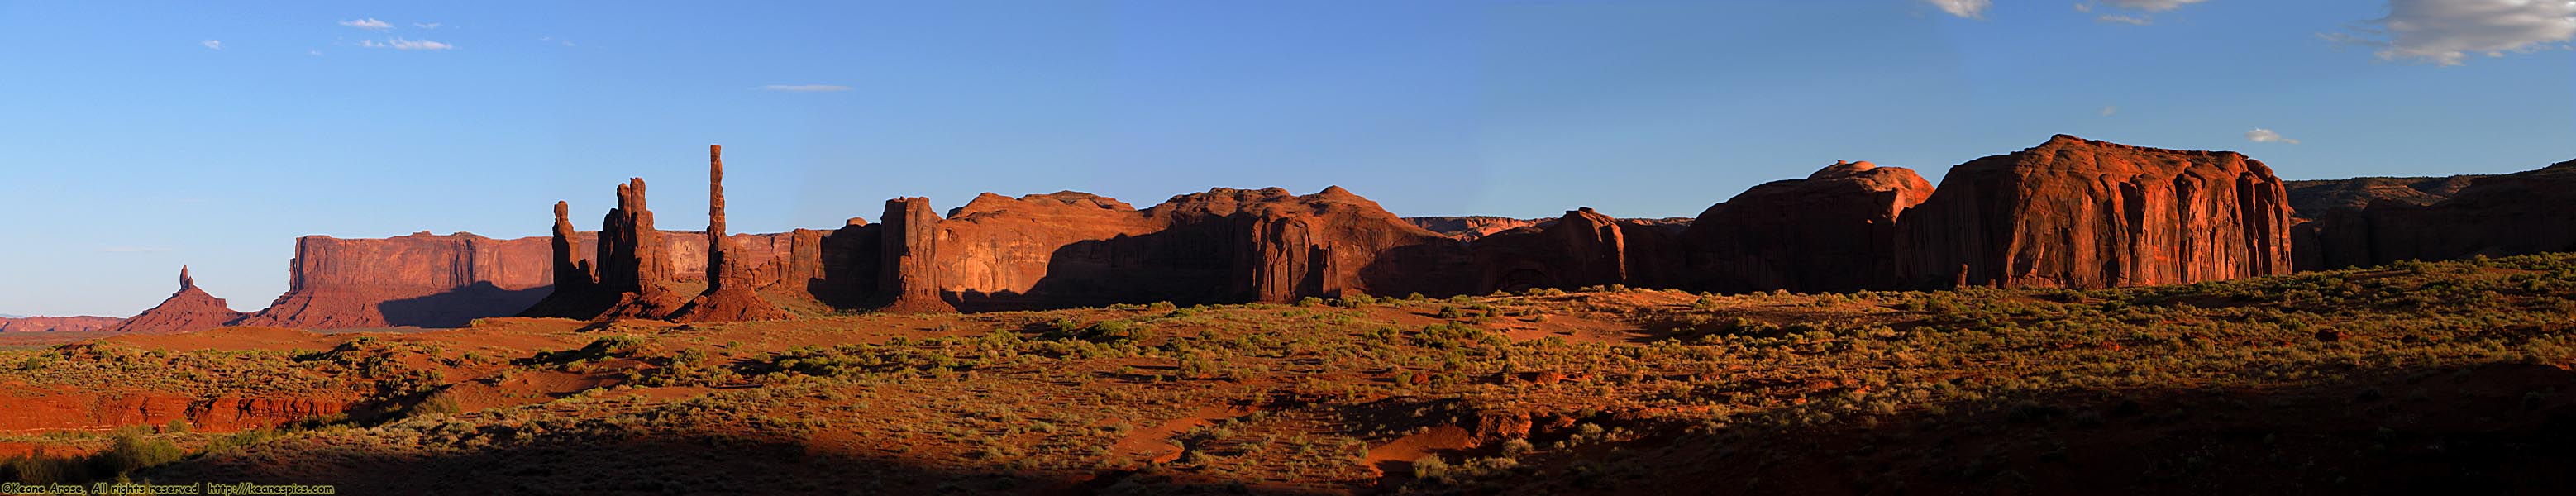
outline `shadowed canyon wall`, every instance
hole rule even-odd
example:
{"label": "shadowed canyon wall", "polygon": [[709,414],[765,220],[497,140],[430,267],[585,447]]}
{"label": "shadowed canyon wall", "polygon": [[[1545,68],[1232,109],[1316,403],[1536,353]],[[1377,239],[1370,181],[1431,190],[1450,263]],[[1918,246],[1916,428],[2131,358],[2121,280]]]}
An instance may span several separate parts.
{"label": "shadowed canyon wall", "polygon": [[2304,270],[2373,266],[2403,260],[2440,260],[2485,256],[2496,257],[2535,253],[2576,250],[2576,159],[2536,170],[2504,175],[2468,177],[2469,184],[2448,198],[2426,203],[2411,197],[2374,198],[2364,208],[2331,210],[2298,227],[2299,267]]}

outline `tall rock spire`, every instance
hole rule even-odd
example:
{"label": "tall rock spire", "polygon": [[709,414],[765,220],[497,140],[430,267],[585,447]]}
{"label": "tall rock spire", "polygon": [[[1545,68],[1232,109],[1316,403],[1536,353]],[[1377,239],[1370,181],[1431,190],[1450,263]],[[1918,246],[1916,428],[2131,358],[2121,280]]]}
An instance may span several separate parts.
{"label": "tall rock spire", "polygon": [[747,268],[741,267],[733,245],[727,238],[725,203],[723,192],[723,168],[720,145],[710,145],[709,224],[706,234],[707,238],[706,290],[673,313],[670,320],[684,322],[707,322],[788,319],[792,316],[770,304],[753,291]]}
{"label": "tall rock spire", "polygon": [[241,319],[245,314],[231,310],[223,299],[212,296],[195,286],[187,268],[184,264],[180,272],[180,288],[161,304],[129,318],[108,330],[115,332],[189,332],[222,327]]}

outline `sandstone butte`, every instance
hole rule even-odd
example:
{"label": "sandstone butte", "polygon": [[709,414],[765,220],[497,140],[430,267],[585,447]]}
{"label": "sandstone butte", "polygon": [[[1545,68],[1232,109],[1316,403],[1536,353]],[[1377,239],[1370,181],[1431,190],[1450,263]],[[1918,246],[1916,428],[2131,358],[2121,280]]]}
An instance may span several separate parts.
{"label": "sandstone butte", "polygon": [[2438,260],[2576,250],[2576,199],[2576,159],[2532,171],[2476,178],[2450,198],[2420,205],[2408,198],[2378,198],[2362,209],[2329,211],[2298,228],[2299,268],[2309,270],[2379,265],[2402,260]]}
{"label": "sandstone butte", "polygon": [[1471,245],[1478,281],[1475,289],[1480,292],[1537,288],[1569,288],[1612,284],[1648,287],[1667,287],[1686,282],[1677,276],[1684,274],[1683,248],[1672,229],[1644,222],[1611,218],[1586,207],[1567,212],[1556,220],[1484,236]]}
{"label": "sandstone butte", "polygon": [[1899,285],[1895,268],[1899,215],[1932,197],[1935,188],[1909,168],[1879,167],[1870,162],[1838,162],[1806,177],[1761,184],[1704,211],[1683,234],[1697,288],[1723,292],[1744,292],[1780,289],[1802,292],[1837,291],[1890,288]]}
{"label": "sandstone butte", "polygon": [[184,265],[179,274],[180,289],[159,305],[127,319],[108,330],[116,332],[188,332],[222,327],[242,318],[244,314],[230,309],[224,299],[212,296],[197,287]]}
{"label": "sandstone butte", "polygon": [[[750,235],[724,233],[721,201],[711,203],[708,232],[655,231],[643,179],[628,179],[596,234],[577,230],[560,201],[549,237],[498,241],[464,234],[351,241],[312,236],[300,241],[293,288],[255,322],[289,327],[453,325],[474,317],[511,315],[506,303],[523,301],[521,315],[586,319],[637,318],[707,321],[781,317],[785,308],[917,312],[983,311],[1171,301],[1179,304],[1278,301],[1363,294],[1443,296],[1511,289],[1612,284],[1718,291],[1907,289],[1981,285],[2088,288],[2185,283],[2284,273],[2291,269],[2291,214],[2282,183],[2264,164],[2236,153],[2134,147],[2059,135],[2034,148],[1955,166],[1936,190],[1908,169],[1844,161],[1803,178],[1756,186],[1685,221],[1617,218],[1582,208],[1555,219],[1403,219],[1338,186],[1302,196],[1280,189],[1210,189],[1141,209],[1114,199],[1072,191],[1016,197],[984,194],[942,216],[923,198],[890,199],[878,224],[855,218],[833,229]],[[2330,247],[2416,236],[2384,222],[2459,222],[2463,228],[2569,229],[2539,221],[2475,221],[2535,217],[2506,210],[2516,198],[2551,198],[2546,177],[2482,180],[2456,197],[2418,213],[2374,205],[2367,236],[2321,220],[2312,239]],[[2491,248],[2448,248],[2353,255],[2355,260],[2567,248],[2497,243]],[[720,161],[710,160],[710,199],[721,199]],[[413,303],[426,305],[421,314],[400,313]]]}
{"label": "sandstone butte", "polygon": [[2235,152],[2182,151],[2130,146],[2058,135],[2042,145],[2019,152],[1982,158],[1952,168],[1934,193],[1899,219],[1897,271],[1907,287],[1923,288],[1962,285],[2089,288],[2189,283],[2288,273],[2291,269],[2290,218],[2281,181],[2262,163]]}

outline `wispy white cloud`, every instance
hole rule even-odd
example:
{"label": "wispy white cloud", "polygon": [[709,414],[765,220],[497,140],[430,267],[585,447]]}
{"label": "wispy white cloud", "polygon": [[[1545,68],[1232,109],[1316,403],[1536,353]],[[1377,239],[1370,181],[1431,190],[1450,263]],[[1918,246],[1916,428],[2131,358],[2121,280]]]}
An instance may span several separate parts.
{"label": "wispy white cloud", "polygon": [[559,40],[551,36],[545,36],[538,38],[538,41],[545,42],[555,42],[567,47],[577,46],[575,43],[567,39]]}
{"label": "wispy white cloud", "polygon": [[1991,5],[1990,0],[1923,0],[1954,16],[1973,19],[1982,19],[1983,14]]}
{"label": "wispy white cloud", "polygon": [[829,85],[807,84],[805,85],[765,85],[756,89],[768,91],[811,92],[829,92],[848,91],[854,88],[841,85]]}
{"label": "wispy white cloud", "polygon": [[2125,24],[2139,26],[2151,25],[2153,22],[2150,17],[2143,16],[2121,15],[2113,15],[2107,14],[2096,17],[2097,22]]}
{"label": "wispy white cloud", "polygon": [[2285,137],[2278,133],[2272,130],[2264,128],[2256,128],[2245,133],[2245,137],[2250,141],[2258,143],[2271,143],[2275,142],[2295,145],[2300,144],[2299,140]]}
{"label": "wispy white cloud", "polygon": [[317,50],[308,50],[308,55],[319,56],[324,54],[321,51]]}
{"label": "wispy white cloud", "polygon": [[455,49],[454,45],[436,41],[426,40],[413,40],[400,37],[396,37],[380,42],[373,40],[361,40],[358,46],[370,48],[390,48],[400,50],[427,50],[434,51]]}
{"label": "wispy white cloud", "polygon": [[221,50],[222,48],[222,43],[220,40],[208,39],[199,42],[200,45],[210,49]]}
{"label": "wispy white cloud", "polygon": [[2096,22],[2108,24],[2122,24],[2136,26],[2146,26],[2154,24],[2154,13],[2174,10],[2187,5],[2202,3],[2209,0],[2090,0],[2086,2],[2074,4],[2075,11],[2093,13],[2098,5],[2107,5],[2108,11],[2095,17]]}
{"label": "wispy white cloud", "polygon": [[2104,2],[2120,8],[2153,12],[2172,10],[2188,4],[2201,3],[2208,0],[2103,0]]}
{"label": "wispy white cloud", "polygon": [[97,252],[106,253],[159,253],[173,251],[169,248],[155,247],[108,246],[99,248]]}
{"label": "wispy white cloud", "polygon": [[2344,32],[2322,33],[2318,36],[2340,44],[2357,44],[2375,47],[2379,59],[2421,62],[2445,66],[2463,65],[2469,56],[2480,53],[2491,57],[2564,46],[2576,35],[2576,0],[2389,0],[2387,17],[2361,22]]}
{"label": "wispy white cloud", "polygon": [[394,26],[389,23],[373,18],[365,18],[357,20],[343,20],[338,22],[340,26],[374,30],[391,30]]}
{"label": "wispy white cloud", "polygon": [[413,26],[424,29],[436,29],[442,26],[442,23],[412,23]]}
{"label": "wispy white cloud", "polygon": [[2099,115],[2106,117],[2116,114],[2120,109],[2116,106],[2106,106],[2099,110]]}

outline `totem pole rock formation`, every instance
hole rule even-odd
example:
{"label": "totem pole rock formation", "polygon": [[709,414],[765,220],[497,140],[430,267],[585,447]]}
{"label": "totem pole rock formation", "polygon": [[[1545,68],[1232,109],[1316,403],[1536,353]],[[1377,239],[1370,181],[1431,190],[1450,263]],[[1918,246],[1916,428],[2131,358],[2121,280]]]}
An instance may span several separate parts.
{"label": "totem pole rock formation", "polygon": [[1645,223],[1613,218],[1596,212],[1585,206],[1536,227],[1522,227],[1477,238],[1471,248],[1479,275],[1478,292],[1511,291],[1534,288],[1571,288],[1606,285],[1665,286],[1682,273],[1684,262],[1681,245],[1669,229]]}
{"label": "totem pole rock formation", "polygon": [[1776,181],[1756,186],[1703,212],[1682,234],[1696,278],[1687,286],[1719,292],[1746,292],[1779,289],[1806,292],[1882,289],[1896,286],[1896,241],[1899,215],[1935,194],[1934,187],[1909,168],[1881,167],[1865,162],[1839,162],[1802,179]]}
{"label": "totem pole rock formation", "polygon": [[2288,273],[2291,269],[2290,218],[2281,181],[2262,163],[2234,152],[2183,151],[2130,146],[2058,135],[2042,145],[2016,153],[1986,157],[1953,168],[1926,202],[1902,214],[1898,269],[1910,287],[1947,287],[1961,281],[1974,286],[2091,288],[2188,283]]}
{"label": "totem pole rock formation", "polygon": [[[571,278],[576,287],[559,288],[519,315],[531,317],[553,317],[586,319],[633,318],[659,319],[668,317],[686,301],[664,284],[673,278],[664,252],[667,248],[661,232],[654,229],[653,218],[646,200],[646,184],[641,178],[631,178],[617,187],[618,205],[606,215],[597,238],[598,254],[589,272],[596,273],[596,281],[585,285],[578,276]],[[573,257],[578,246],[571,234],[567,220],[559,219],[556,232],[554,263],[559,266]]]}
{"label": "totem pole rock formation", "polygon": [[2482,256],[2493,257],[2576,250],[2576,200],[2576,159],[2533,171],[2478,178],[2448,199],[2423,206],[2398,198],[2376,200],[2361,210],[2328,211],[2316,220],[2299,226],[2300,269],[2328,269],[2378,265],[2404,260],[2443,260]]}
{"label": "totem pole rock formation", "polygon": [[707,242],[706,289],[671,315],[671,320],[681,322],[708,322],[792,319],[793,316],[775,307],[755,292],[748,270],[734,253],[738,251],[728,239],[723,191],[723,168],[720,145],[710,145],[710,194],[709,227],[706,233]]}
{"label": "totem pole rock formation", "polygon": [[167,333],[190,332],[222,327],[242,318],[245,314],[231,310],[223,299],[212,296],[197,287],[184,264],[179,276],[180,288],[159,305],[127,319],[109,330],[116,332],[160,332]]}

